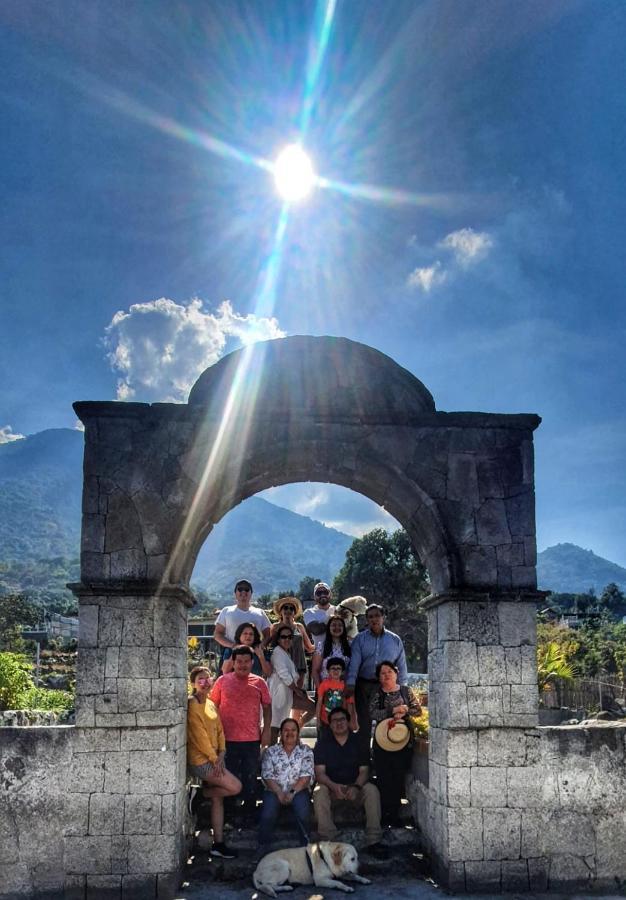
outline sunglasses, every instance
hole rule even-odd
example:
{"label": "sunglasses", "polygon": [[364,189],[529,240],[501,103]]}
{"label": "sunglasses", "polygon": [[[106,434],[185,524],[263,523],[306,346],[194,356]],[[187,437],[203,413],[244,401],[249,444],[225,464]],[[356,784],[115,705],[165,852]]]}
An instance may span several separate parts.
{"label": "sunglasses", "polygon": [[245,592],[247,593],[251,592],[251,588],[247,587],[237,587],[236,590],[238,592]]}
{"label": "sunglasses", "polygon": [[291,605],[283,605],[281,609],[281,611],[290,612],[294,612],[295,614],[296,608],[296,607]]}
{"label": "sunglasses", "polygon": [[283,635],[279,635],[279,640],[291,640],[293,639],[293,635],[289,634],[281,634]]}
{"label": "sunglasses", "polygon": [[316,598],[327,598],[330,596],[329,592],[317,592],[315,595]]}

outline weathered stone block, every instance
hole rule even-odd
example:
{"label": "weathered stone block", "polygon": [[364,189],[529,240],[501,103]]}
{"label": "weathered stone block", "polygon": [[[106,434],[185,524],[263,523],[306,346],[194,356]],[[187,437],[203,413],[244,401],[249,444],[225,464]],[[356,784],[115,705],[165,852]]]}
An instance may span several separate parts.
{"label": "weathered stone block", "polygon": [[500,891],[501,881],[501,866],[499,862],[495,861],[467,861],[465,864],[465,871],[466,889],[469,892],[484,891]]}
{"label": "weathered stone block", "polygon": [[123,619],[123,612],[121,609],[107,605],[102,605],[100,611],[98,642],[101,647],[118,647],[122,641]]}
{"label": "weathered stone block", "polygon": [[116,713],[106,714],[104,713],[100,714],[96,713],[95,718],[95,726],[98,728],[126,728],[136,726],[136,714],[132,713],[126,713],[120,714]]}
{"label": "weathered stone block", "polygon": [[525,644],[536,645],[536,603],[501,601],[498,605],[498,613],[501,643],[505,646],[520,646]]}
{"label": "weathered stone block", "polygon": [[94,701],[94,696],[82,696],[77,693],[76,702],[75,724],[77,728],[93,728],[95,724]]}
{"label": "weathered stone block", "polygon": [[115,729],[105,730],[76,728],[74,734],[74,752],[112,751],[120,749],[120,731]]}
{"label": "weathered stone block", "polygon": [[120,713],[137,712],[149,709],[151,704],[152,686],[152,680],[145,678],[118,678],[118,709]]}
{"label": "weathered stone block", "polygon": [[122,900],[153,900],[157,895],[157,875],[140,874],[142,875],[126,875],[122,876]]}
{"label": "weathered stone block", "polygon": [[124,818],[124,799],[122,795],[105,793],[95,793],[90,796],[89,809],[89,835],[108,835],[119,834],[122,830]]}
{"label": "weathered stone block", "polygon": [[505,860],[501,862],[502,892],[526,892],[530,889],[529,880],[528,865],[527,861],[522,859],[516,860]]}
{"label": "weathered stone block", "polygon": [[542,809],[522,810],[522,846],[521,855],[528,858],[533,857],[567,854],[583,857],[595,846],[595,837],[591,813],[581,813],[568,810],[562,810],[555,806],[551,808],[547,805]]}
{"label": "weathered stone block", "polygon": [[88,875],[86,881],[86,900],[118,900],[121,896],[121,875]]}
{"label": "weathered stone block", "polygon": [[437,724],[443,728],[465,728],[469,727],[468,702],[468,690],[464,683],[450,682],[441,682],[435,688],[435,704],[437,711]]}
{"label": "weathered stone block", "polygon": [[444,768],[443,770],[447,777],[447,802],[450,807],[455,808],[468,808],[471,804],[470,779],[470,767],[464,767],[462,768]]}
{"label": "weathered stone block", "polygon": [[[167,750],[183,750],[186,746],[186,728],[182,725],[178,725],[167,729],[168,736],[167,737]],[[142,749],[150,749],[149,747],[145,747]]]}
{"label": "weathered stone block", "polygon": [[74,873],[86,875],[93,874],[111,874],[111,836],[91,836],[89,837],[73,837],[66,840],[65,851],[65,864],[66,870],[69,874]]}
{"label": "weathered stone block", "polygon": [[79,645],[81,649],[86,648],[93,648],[97,647],[98,641],[98,623],[99,607],[96,605],[90,605],[81,603],[79,611]]}
{"label": "weathered stone block", "polygon": [[176,838],[172,835],[130,835],[129,840],[129,849],[128,858],[129,874],[147,872],[152,874],[157,873],[177,872],[179,863],[178,856],[178,844]]}
{"label": "weathered stone block", "polygon": [[538,722],[538,713],[536,712],[532,714],[520,714],[504,713],[503,725],[506,727],[517,728],[531,728],[537,726]]}
{"label": "weathered stone block", "polygon": [[478,741],[477,732],[473,730],[463,731],[459,730],[451,731],[437,728],[430,731],[430,748],[431,758],[442,765],[453,767],[463,767],[472,766],[477,764]]}
{"label": "weathered stone block", "polygon": [[122,643],[126,646],[148,647],[153,646],[154,640],[154,626],[153,613],[151,609],[146,610],[142,609],[126,609],[123,614],[123,628]]}
{"label": "weathered stone block", "polygon": [[447,601],[436,607],[438,643],[442,643],[445,641],[460,640],[459,623],[459,603],[455,601]]}
{"label": "weathered stone block", "polygon": [[463,574],[463,580],[466,585],[489,588],[497,583],[497,565],[495,551],[495,547],[469,544],[462,544],[459,549],[459,553]]}
{"label": "weathered stone block", "polygon": [[173,793],[177,788],[176,775],[177,753],[170,751],[130,751],[130,763],[131,793],[136,794],[158,794]]}
{"label": "weathered stone block", "polygon": [[[528,808],[549,809],[556,806],[558,802],[558,795],[555,774],[545,768],[528,766],[518,767],[508,767],[507,774],[507,805],[511,808]],[[542,852],[523,854],[527,856],[543,856]]]}
{"label": "weathered stone block", "polygon": [[478,478],[475,455],[471,453],[450,453],[448,459],[448,471],[446,495],[449,500],[466,501],[477,506],[480,497],[478,485]]}
{"label": "weathered stone block", "polygon": [[550,861],[549,874],[549,890],[583,891],[587,889],[590,883],[595,876],[595,864],[593,855],[583,856],[571,855],[554,856]]}
{"label": "weathered stone block", "polygon": [[485,808],[497,808],[502,806],[506,796],[507,787],[506,768],[492,767],[471,767],[471,806]]}
{"label": "weathered stone block", "polygon": [[510,686],[510,709],[505,711],[520,715],[529,715],[537,712],[538,704],[538,690],[536,680],[532,683],[528,684],[514,684]]}
{"label": "weathered stone block", "polygon": [[73,793],[71,797],[71,815],[67,816],[66,824],[63,829],[63,835],[68,837],[73,836],[83,836],[88,834],[89,830],[89,807],[90,795],[87,793]]}
{"label": "weathered stone block", "polygon": [[[104,791],[113,794],[126,794],[129,790],[129,756],[127,752],[120,751],[118,752],[105,754],[105,770]],[[117,833],[121,832],[121,826],[117,831]]]}
{"label": "weathered stone block", "polygon": [[161,797],[154,795],[145,796],[141,795],[127,795],[124,799],[124,815],[123,830],[125,834],[154,834],[161,819]]}
{"label": "weathered stone block", "polygon": [[152,698],[151,705],[152,709],[167,709],[185,705],[187,698],[187,680],[184,678],[160,678],[152,680]]}
{"label": "weathered stone block", "polygon": [[[95,702],[94,706],[96,714],[100,714],[102,713],[108,715],[118,712],[117,693],[107,693],[95,697]],[[115,680],[116,689],[117,687],[117,680]]]}
{"label": "weathered stone block", "polygon": [[81,552],[88,553],[101,554],[105,552],[105,520],[104,516],[95,514],[93,515],[83,515],[82,519],[81,540]]}
{"label": "weathered stone block", "polygon": [[[484,815],[484,854],[487,859],[499,860],[503,859],[518,860],[520,856],[521,836],[521,811],[500,808],[487,810]],[[501,803],[505,797],[505,791],[501,796]]]}
{"label": "weathered stone block", "polygon": [[511,568],[511,586],[514,588],[525,588],[535,590],[537,586],[536,568],[533,566],[517,566]]}
{"label": "weathered stone block", "polygon": [[483,686],[472,686],[467,688],[467,699],[469,714],[474,717],[483,717],[487,719],[484,725],[488,725],[493,721],[501,724],[503,715],[502,692],[502,687],[498,685],[487,685]]}
{"label": "weathered stone block", "polygon": [[483,860],[483,838],[482,809],[450,809],[447,811],[448,843],[449,859],[462,861]]}
{"label": "weathered stone block", "polygon": [[158,651],[151,647],[122,647],[119,652],[119,677],[144,679],[156,677],[159,672]]}
{"label": "weathered stone block", "polygon": [[[504,647],[506,666],[506,681],[510,684],[517,683],[521,683],[522,679],[521,654],[521,649],[518,647]],[[536,679],[536,670],[535,672],[535,681]],[[536,666],[536,657],[535,664]]]}
{"label": "weathered stone block", "polygon": [[179,886],[180,877],[177,871],[166,873],[159,873],[157,877],[157,900],[171,900],[177,895]]}
{"label": "weathered stone block", "polygon": [[[479,679],[480,685],[497,685],[504,684],[507,679],[506,665],[504,652],[504,648],[496,645],[484,645],[477,648]],[[473,684],[477,683],[468,679],[468,684]]]}
{"label": "weathered stone block", "polygon": [[473,641],[478,645],[500,644],[498,611],[497,604],[490,602],[461,602],[459,613],[459,636],[461,640]]}
{"label": "weathered stone block", "polygon": [[477,757],[479,766],[494,766],[499,767],[520,766],[524,765],[526,758],[526,749],[523,737],[518,730],[499,728],[478,731],[478,752]]}
{"label": "weathered stone block", "polygon": [[167,710],[154,710],[136,713],[136,725],[146,727],[165,727],[177,725],[186,722],[186,710],[180,707]]}
{"label": "weathered stone block", "polygon": [[96,791],[102,791],[104,783],[105,754],[100,752],[92,753],[75,753],[72,760],[70,781],[72,793],[90,793]]}
{"label": "weathered stone block", "polygon": [[504,502],[510,531],[513,538],[524,538],[525,536],[535,534],[534,495],[531,489],[525,489],[525,491],[506,498]]}
{"label": "weathered stone block", "polygon": [[598,876],[605,878],[609,877],[622,882],[626,881],[626,812],[622,809],[606,815],[599,816],[596,821],[596,861]]}
{"label": "weathered stone block", "polygon": [[106,648],[105,667],[105,680],[117,679],[119,666],[119,648],[116,646],[110,646]]}
{"label": "weathered stone block", "polygon": [[183,822],[183,812],[185,808],[185,792],[180,790],[175,793],[163,795],[162,799],[161,814],[161,832],[164,834],[176,834],[180,832]]}
{"label": "weathered stone block", "polygon": [[106,654],[104,649],[86,649],[81,650],[77,658],[76,680],[77,690],[80,694],[97,694],[102,692],[104,687],[104,680],[105,662]]}
{"label": "weathered stone block", "polygon": [[521,680],[522,684],[537,686],[537,652],[535,644],[520,646],[521,676]]}
{"label": "weathered stone block", "polygon": [[542,857],[528,859],[529,883],[530,890],[536,893],[547,891],[548,885],[549,859]]}
{"label": "weathered stone block", "polygon": [[476,684],[478,680],[478,668],[476,646],[474,642],[454,641],[445,641],[442,648],[443,656],[443,666],[442,681],[451,682],[464,682],[468,684]]}
{"label": "weathered stone block", "polygon": [[164,647],[175,647],[186,648],[187,634],[187,620],[186,609],[179,603],[169,602],[158,602],[154,611],[154,636],[155,644]]}
{"label": "weathered stone block", "polygon": [[147,728],[139,727],[132,730],[123,730],[121,733],[121,750],[147,750],[178,749],[168,746],[168,732],[166,728]]}
{"label": "weathered stone block", "polygon": [[478,541],[486,545],[500,545],[509,543],[511,539],[507,519],[504,501],[500,499],[486,499],[476,511],[475,517]]}
{"label": "weathered stone block", "polygon": [[187,678],[187,661],[185,652],[178,647],[161,647],[159,651],[159,676],[166,677]]}

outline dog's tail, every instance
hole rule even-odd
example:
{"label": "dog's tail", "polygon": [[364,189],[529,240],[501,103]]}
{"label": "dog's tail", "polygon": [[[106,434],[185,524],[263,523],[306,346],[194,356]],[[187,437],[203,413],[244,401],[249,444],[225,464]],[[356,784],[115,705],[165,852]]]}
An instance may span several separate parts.
{"label": "dog's tail", "polygon": [[269,896],[276,898],[277,894],[272,886],[264,883],[257,878],[256,869],[252,877],[253,882],[256,889]]}

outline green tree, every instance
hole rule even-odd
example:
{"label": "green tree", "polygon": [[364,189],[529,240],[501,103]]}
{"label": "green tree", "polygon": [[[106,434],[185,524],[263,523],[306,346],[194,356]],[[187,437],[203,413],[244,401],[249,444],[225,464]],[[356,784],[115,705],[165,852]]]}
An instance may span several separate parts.
{"label": "green tree", "polygon": [[616,583],[609,583],[604,589],[599,599],[599,603],[602,609],[606,609],[612,616],[620,621],[626,614],[626,597]]}
{"label": "green tree", "polygon": [[20,635],[23,628],[37,624],[42,617],[42,609],[22,594],[7,594],[0,597],[0,650],[12,650],[20,649],[23,645]]}
{"label": "green tree", "polygon": [[311,576],[306,576],[301,579],[296,596],[303,602],[313,600],[314,585],[320,580]]}
{"label": "green tree", "polygon": [[337,601],[352,595],[363,595],[371,602],[378,602],[385,608],[388,628],[401,634],[410,663],[424,670],[426,665],[427,637],[427,622],[425,614],[418,610],[417,603],[428,593],[429,585],[426,570],[414,552],[407,532],[401,529],[390,534],[380,527],[355,540],[347,552],[345,563],[335,579],[333,589]]}

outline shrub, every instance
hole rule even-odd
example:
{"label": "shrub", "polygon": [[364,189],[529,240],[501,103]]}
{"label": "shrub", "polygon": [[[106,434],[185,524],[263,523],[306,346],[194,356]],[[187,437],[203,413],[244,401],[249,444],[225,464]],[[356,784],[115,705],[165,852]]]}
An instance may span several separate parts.
{"label": "shrub", "polygon": [[25,692],[23,700],[24,705],[18,708],[37,710],[55,711],[65,709],[72,709],[75,704],[75,697],[71,692],[67,691],[41,688],[33,686]]}
{"label": "shrub", "polygon": [[0,652],[0,710],[15,709],[23,708],[24,697],[29,689],[34,686],[29,673],[31,666],[27,659],[19,654],[8,652]]}

